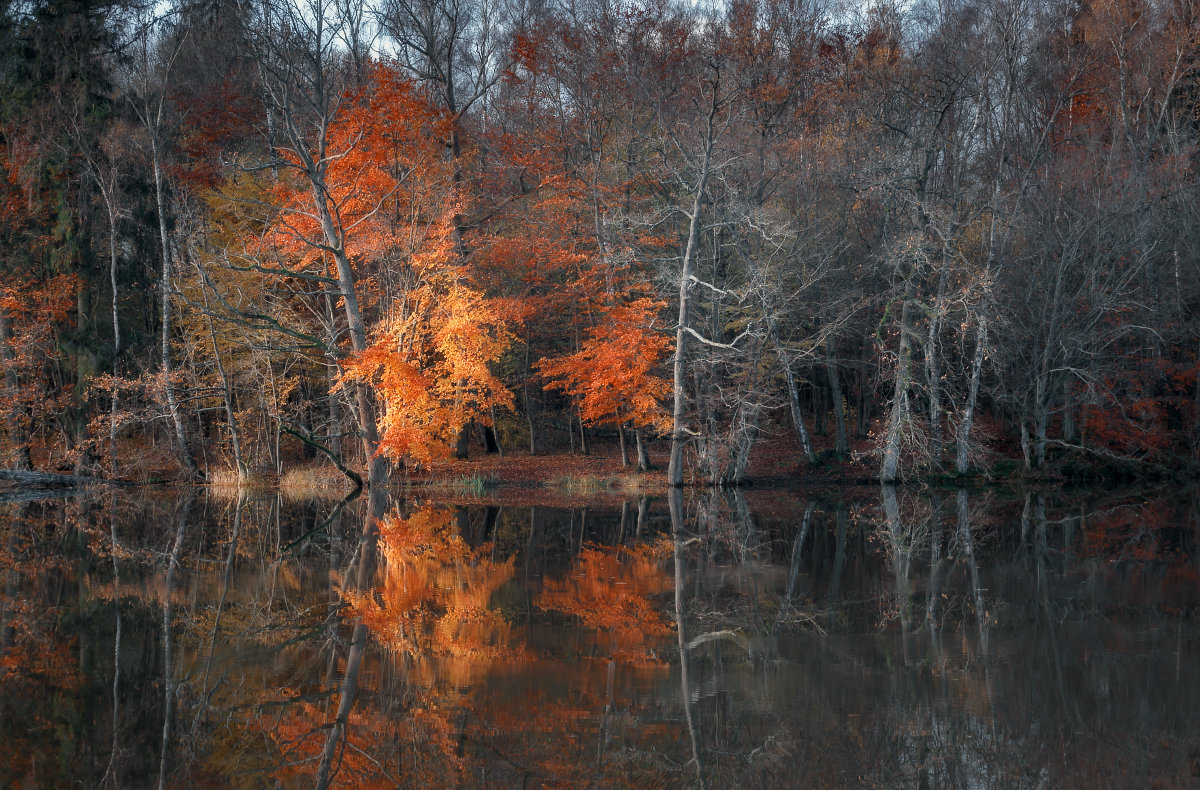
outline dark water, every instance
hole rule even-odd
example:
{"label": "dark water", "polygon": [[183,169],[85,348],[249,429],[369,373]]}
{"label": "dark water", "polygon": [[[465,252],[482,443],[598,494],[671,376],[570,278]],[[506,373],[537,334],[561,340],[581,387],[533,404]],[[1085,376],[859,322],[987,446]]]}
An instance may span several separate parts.
{"label": "dark water", "polygon": [[866,492],[855,499],[792,492],[689,495],[674,526],[666,500],[582,502],[573,508],[401,498],[377,530],[365,529],[361,503],[293,502],[272,495],[233,501],[198,492],[159,492],[1,505],[0,688],[0,786],[24,787],[588,787],[1186,788],[1200,785],[1200,492]]}

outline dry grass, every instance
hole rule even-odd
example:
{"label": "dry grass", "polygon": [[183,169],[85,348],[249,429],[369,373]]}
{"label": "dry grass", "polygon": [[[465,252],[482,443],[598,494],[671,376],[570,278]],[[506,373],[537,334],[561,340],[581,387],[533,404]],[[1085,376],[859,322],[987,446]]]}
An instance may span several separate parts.
{"label": "dry grass", "polygon": [[610,482],[610,488],[628,494],[641,494],[650,493],[661,489],[663,484],[662,474],[656,475],[649,472],[638,472],[634,471],[617,476]]}
{"label": "dry grass", "polygon": [[551,486],[570,496],[593,496],[608,490],[608,478],[598,476],[590,474],[578,474],[558,477],[551,482]]}
{"label": "dry grass", "polygon": [[226,468],[222,469],[209,469],[206,484],[212,495],[219,499],[235,499],[253,491],[258,491],[269,487],[269,482],[266,478],[251,471],[244,471],[240,473],[236,468]]}
{"label": "dry grass", "polygon": [[353,483],[335,467],[331,465],[317,463],[308,465],[292,467],[284,472],[279,480],[279,491],[287,498],[292,500],[341,499],[353,489]]}
{"label": "dry grass", "polygon": [[549,482],[550,486],[564,493],[575,496],[589,496],[604,494],[634,495],[648,493],[661,487],[660,481],[646,473],[629,472],[607,475],[575,474],[560,476]]}

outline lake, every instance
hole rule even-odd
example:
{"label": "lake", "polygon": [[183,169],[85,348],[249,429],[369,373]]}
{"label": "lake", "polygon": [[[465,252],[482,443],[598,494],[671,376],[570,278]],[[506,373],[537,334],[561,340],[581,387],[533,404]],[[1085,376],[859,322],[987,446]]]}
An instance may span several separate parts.
{"label": "lake", "polygon": [[529,490],[472,499],[396,493],[382,522],[365,525],[363,501],[295,501],[271,493],[222,498],[204,490],[125,491],[1,505],[3,592],[0,602],[0,785],[19,787],[419,787],[1186,788],[1200,785],[1200,490],[686,491],[677,499]]}

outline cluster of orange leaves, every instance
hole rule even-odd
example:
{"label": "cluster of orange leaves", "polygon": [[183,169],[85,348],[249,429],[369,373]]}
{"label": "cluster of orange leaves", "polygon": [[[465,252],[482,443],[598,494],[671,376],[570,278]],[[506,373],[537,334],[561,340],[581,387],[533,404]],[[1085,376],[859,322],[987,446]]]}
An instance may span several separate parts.
{"label": "cluster of orange leaves", "polygon": [[344,364],[344,380],[361,380],[372,384],[384,407],[381,450],[393,458],[412,458],[427,462],[446,455],[450,443],[472,419],[489,424],[492,407],[511,408],[514,397],[493,372],[491,366],[509,346],[513,338],[503,317],[499,314],[497,302],[471,287],[452,265],[431,270],[404,302],[393,308],[370,348]]}
{"label": "cluster of orange leaves", "polygon": [[653,659],[653,647],[671,633],[672,627],[658,611],[653,599],[671,592],[672,580],[662,569],[663,562],[671,553],[671,540],[664,538],[656,542],[638,545],[634,548],[589,546],[579,554],[573,571],[560,580],[547,580],[536,604],[542,611],[554,611],[576,618],[584,627],[610,635],[613,657],[629,663],[639,663]]}
{"label": "cluster of orange leaves", "polygon": [[81,280],[74,274],[60,274],[39,282],[30,278],[15,278],[0,286],[0,310],[7,312],[13,336],[7,342],[13,359],[5,362],[7,375],[15,375],[19,386],[13,391],[0,390],[0,408],[10,411],[11,419],[24,420],[40,415],[50,415],[64,408],[72,393],[61,391],[50,377],[48,364],[62,355],[56,337],[59,328],[70,323],[78,292],[82,286]]}
{"label": "cluster of orange leaves", "polygon": [[[469,421],[490,422],[491,409],[511,407],[512,395],[490,369],[513,340],[502,302],[487,297],[475,282],[475,274],[456,247],[453,218],[461,212],[461,195],[456,194],[452,168],[445,158],[441,142],[450,134],[450,119],[436,111],[396,67],[383,61],[372,64],[362,87],[342,97],[343,109],[328,130],[325,150],[306,152],[309,159],[324,162],[325,201],[337,226],[344,231],[345,254],[357,270],[359,304],[374,305],[381,318],[373,328],[368,350],[346,356],[342,382],[361,381],[373,386],[383,407],[381,452],[398,459],[432,460],[446,453],[450,442]],[[305,159],[298,151],[279,152],[294,167],[269,189],[277,212],[257,256],[294,272],[336,277],[323,226],[312,210],[313,189],[301,172]]]}
{"label": "cluster of orange leaves", "polygon": [[489,605],[494,593],[514,577],[513,558],[499,563],[489,557],[485,547],[472,550],[459,536],[452,511],[425,508],[406,517],[391,516],[380,525],[381,570],[371,595],[345,591],[343,597],[353,611],[391,651],[409,656],[414,661],[416,675],[427,674],[426,680],[432,682],[434,674],[470,673],[475,666],[493,659],[520,657],[520,649],[513,646],[511,624]]}
{"label": "cluster of orange leaves", "polygon": [[593,424],[614,420],[618,423],[665,430],[668,418],[661,403],[670,391],[670,383],[655,372],[669,348],[668,337],[653,329],[654,317],[665,305],[648,298],[641,298],[626,304],[611,307],[602,315],[598,324],[587,331],[587,336],[575,353],[554,359],[543,360],[538,367],[552,389],[558,389],[572,396],[578,403],[582,420]]}

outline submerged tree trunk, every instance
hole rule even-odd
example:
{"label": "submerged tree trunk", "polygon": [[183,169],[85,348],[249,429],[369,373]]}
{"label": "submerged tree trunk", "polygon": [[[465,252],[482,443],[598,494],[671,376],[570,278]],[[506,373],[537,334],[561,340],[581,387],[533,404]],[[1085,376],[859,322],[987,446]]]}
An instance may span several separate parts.
{"label": "submerged tree trunk", "polygon": [[164,581],[164,591],[162,605],[163,692],[164,714],[161,742],[159,786],[160,790],[166,787],[168,758],[170,750],[170,733],[173,716],[173,708],[177,682],[173,676],[175,669],[172,664],[173,658],[171,631],[171,603],[175,573],[178,565],[187,525],[195,499],[195,488],[181,506],[176,525],[172,551],[170,555]]}
{"label": "submerged tree trunk", "polygon": [[[346,738],[350,715],[357,695],[358,683],[367,646],[368,626],[360,617],[354,624],[349,649],[340,685],[337,708],[333,720],[327,727],[327,734],[318,765],[315,786],[320,790],[330,787],[335,772],[335,761],[340,753]],[[346,586],[356,594],[369,595],[377,564],[378,527],[376,519],[371,519],[366,526],[357,560],[356,573],[349,580]],[[369,489],[370,512],[383,512],[380,504],[386,498],[380,487]]]}

